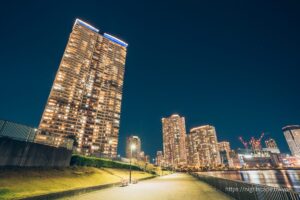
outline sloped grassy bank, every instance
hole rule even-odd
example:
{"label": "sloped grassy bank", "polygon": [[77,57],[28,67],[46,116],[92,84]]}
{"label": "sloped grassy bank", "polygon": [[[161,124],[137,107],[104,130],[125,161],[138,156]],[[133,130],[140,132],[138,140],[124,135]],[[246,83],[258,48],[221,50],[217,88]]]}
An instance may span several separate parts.
{"label": "sloped grassy bank", "polygon": [[[34,196],[76,189],[102,185],[119,182],[123,179],[128,179],[128,174],[129,164],[105,159],[87,157],[74,155],[71,161],[71,166],[66,168],[4,168],[0,169],[0,200],[17,199]],[[149,173],[143,171],[140,167],[133,165],[132,168],[132,177],[135,179],[140,179],[154,176],[155,172]]]}

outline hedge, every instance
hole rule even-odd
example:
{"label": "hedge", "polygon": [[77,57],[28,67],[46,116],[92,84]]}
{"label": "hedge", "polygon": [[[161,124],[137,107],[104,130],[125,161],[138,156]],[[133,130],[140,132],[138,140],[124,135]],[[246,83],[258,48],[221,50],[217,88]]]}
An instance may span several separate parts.
{"label": "hedge", "polygon": [[[102,168],[100,167],[112,168],[129,169],[130,167],[130,165],[128,163],[120,162],[102,158],[90,157],[83,156],[79,155],[73,155],[71,159],[70,165],[72,166],[76,165],[77,166],[88,166]],[[141,168],[135,165],[131,165],[131,169],[133,170],[137,170],[141,171]]]}

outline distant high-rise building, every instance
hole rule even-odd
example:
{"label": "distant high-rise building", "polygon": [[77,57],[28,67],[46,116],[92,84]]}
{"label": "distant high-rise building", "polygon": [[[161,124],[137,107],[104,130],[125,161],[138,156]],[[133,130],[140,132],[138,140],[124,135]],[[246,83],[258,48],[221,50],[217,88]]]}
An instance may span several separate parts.
{"label": "distant high-rise building", "polygon": [[155,164],[159,166],[162,166],[163,164],[163,152],[161,151],[157,151],[156,156],[156,163]]}
{"label": "distant high-rise building", "polygon": [[[99,30],[83,21],[76,19],[51,90],[47,103],[38,128],[40,132],[36,138],[36,142],[47,143],[51,143],[50,145],[60,146],[61,141],[65,138],[72,136],[76,138],[76,151],[81,154],[108,157],[116,157],[117,153],[118,138],[120,122],[121,104],[125,64],[127,48],[127,44],[119,39],[106,33],[100,35]],[[49,136],[56,139],[52,140],[48,140]]]}
{"label": "distant high-rise building", "polygon": [[264,151],[268,151],[272,153],[280,153],[280,151],[275,140],[271,138],[270,138],[266,140],[265,139],[266,148],[263,148]]}
{"label": "distant high-rise building", "polygon": [[149,163],[150,161],[150,156],[149,155],[145,155],[143,159],[144,162]]}
{"label": "distant high-rise building", "polygon": [[209,125],[204,125],[206,126],[201,126],[193,128],[190,131],[189,138],[190,136],[190,145],[192,145],[191,151],[189,152],[192,160],[193,166],[200,167],[215,167],[221,164],[220,156],[216,132],[214,127]]}
{"label": "distant high-rise building", "polygon": [[189,167],[194,167],[194,155],[196,152],[195,153],[196,148],[194,151],[193,147],[193,143],[191,134],[187,134],[186,137],[186,141],[185,139],[186,145],[185,144],[186,148],[187,162],[187,164]]}
{"label": "distant high-rise building", "polygon": [[163,145],[164,157],[166,165],[173,167],[177,167],[181,166],[186,165],[186,158],[187,160],[186,153],[185,140],[186,136],[185,119],[176,114],[174,114],[167,118],[162,118],[162,123],[163,141]]}
{"label": "distant high-rise building", "polygon": [[141,151],[139,155],[139,156],[142,160],[145,156],[145,152],[143,151]]}
{"label": "distant high-rise building", "polygon": [[230,143],[227,141],[222,141],[218,143],[218,147],[220,154],[221,163],[230,167],[234,166],[233,165],[233,162],[230,156],[231,149],[230,147]]}
{"label": "distant high-rise building", "polygon": [[278,148],[277,144],[274,139],[270,138],[271,139],[265,140],[266,147],[269,148]]}
{"label": "distant high-rise building", "polygon": [[287,126],[282,128],[282,129],[287,142],[290,150],[293,156],[300,156],[300,125],[291,125]]}
{"label": "distant high-rise building", "polygon": [[[126,145],[126,157],[129,158],[134,158],[138,160],[139,160],[143,157],[145,156],[141,154],[143,154],[145,153],[141,151],[141,141],[139,137],[137,136],[129,136],[128,138],[127,136]],[[133,145],[136,147],[133,149],[131,149],[132,144]]]}
{"label": "distant high-rise building", "polygon": [[228,141],[220,141],[222,142],[218,142],[218,145],[219,151],[227,151],[229,153],[231,151],[230,144]]}

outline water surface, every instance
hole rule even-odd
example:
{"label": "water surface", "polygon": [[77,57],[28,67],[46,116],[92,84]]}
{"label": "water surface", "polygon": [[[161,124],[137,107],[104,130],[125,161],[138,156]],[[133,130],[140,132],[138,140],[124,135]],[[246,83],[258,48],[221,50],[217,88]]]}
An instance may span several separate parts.
{"label": "water surface", "polygon": [[243,181],[251,183],[261,184],[278,187],[286,187],[291,189],[297,192],[300,192],[300,170],[252,170],[250,171],[229,171],[207,172],[199,172],[199,173],[213,176],[225,178],[230,179]]}

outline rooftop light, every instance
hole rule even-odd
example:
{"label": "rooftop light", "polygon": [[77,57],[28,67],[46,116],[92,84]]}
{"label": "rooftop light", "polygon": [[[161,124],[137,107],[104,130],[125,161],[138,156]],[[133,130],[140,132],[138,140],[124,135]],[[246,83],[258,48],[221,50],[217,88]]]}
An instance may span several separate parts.
{"label": "rooftop light", "polygon": [[89,29],[96,32],[99,32],[99,29],[98,29],[83,21],[77,18],[74,25],[76,24],[80,24],[80,25],[84,26]]}
{"label": "rooftop light", "polygon": [[103,36],[108,39],[116,43],[121,45],[122,46],[127,47],[128,45],[128,44],[121,40],[109,34],[105,33],[104,34]]}

